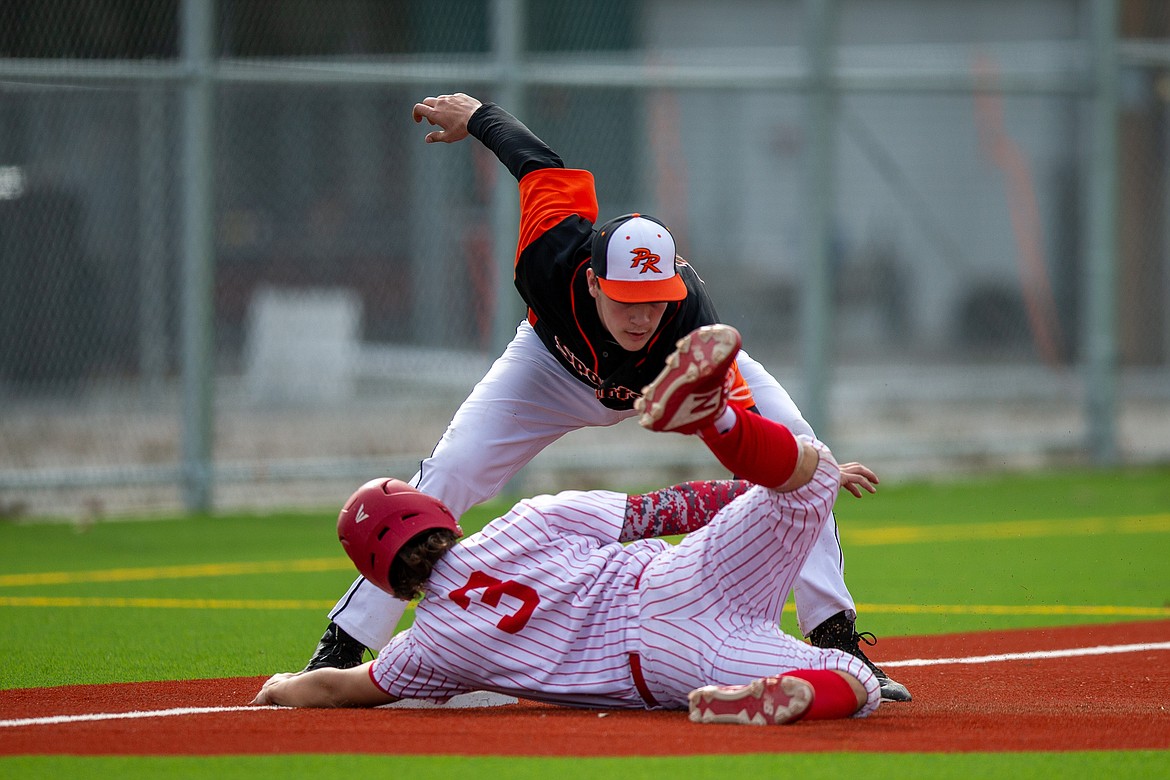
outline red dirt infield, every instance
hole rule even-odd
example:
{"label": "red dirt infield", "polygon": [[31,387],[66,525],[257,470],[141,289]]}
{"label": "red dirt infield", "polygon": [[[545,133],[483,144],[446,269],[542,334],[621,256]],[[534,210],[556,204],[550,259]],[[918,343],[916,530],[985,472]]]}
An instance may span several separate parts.
{"label": "red dirt infield", "polygon": [[[912,690],[914,702],[884,704],[872,717],[858,720],[807,722],[781,728],[695,725],[679,712],[573,710],[525,701],[503,707],[449,710],[275,710],[263,708],[181,714],[161,712],[183,708],[226,708],[247,705],[264,678],[239,678],[0,690],[0,755],[215,755],[311,753],[568,756],[673,756],[703,754],[836,751],[961,752],[1168,749],[1170,745],[1170,620],[956,635],[883,638],[871,657]],[[918,664],[901,662],[1124,646],[1159,645],[1067,657]],[[156,713],[147,717],[23,724],[22,720],[96,713]]]}

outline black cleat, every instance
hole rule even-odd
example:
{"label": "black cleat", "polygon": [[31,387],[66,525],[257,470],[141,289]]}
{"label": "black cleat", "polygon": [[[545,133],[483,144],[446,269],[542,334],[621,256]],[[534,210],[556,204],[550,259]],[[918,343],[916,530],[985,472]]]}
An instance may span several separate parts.
{"label": "black cleat", "polygon": [[352,637],[336,624],[331,622],[327,628],[310,660],[303,671],[310,671],[321,668],[329,668],[346,669],[362,665],[366,648],[362,643]]}
{"label": "black cleat", "polygon": [[844,612],[840,612],[825,621],[810,632],[808,638],[812,644],[818,647],[843,650],[861,659],[875,675],[879,683],[882,701],[911,701],[911,694],[905,686],[892,679],[887,675],[868,658],[860,646],[862,641],[871,646],[876,645],[878,639],[870,632],[857,633],[854,621],[849,619]]}

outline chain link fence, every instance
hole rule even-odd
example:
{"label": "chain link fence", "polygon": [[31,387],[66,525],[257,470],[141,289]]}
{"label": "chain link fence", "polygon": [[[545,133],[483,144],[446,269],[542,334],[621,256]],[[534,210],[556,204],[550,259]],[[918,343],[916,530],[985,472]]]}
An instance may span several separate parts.
{"label": "chain link fence", "polygon": [[[1166,225],[1170,6],[1136,0],[866,0],[759,2],[480,0],[9,0],[0,18],[0,516],[79,516],[297,505],[333,507],[373,473],[409,477],[524,314],[510,277],[516,222],[514,181],[478,143],[427,146],[409,111],[424,96],[462,90],[510,108],[567,161],[596,174],[603,219],[636,209],[663,217],[707,283],[723,318],[743,331],[747,349],[774,371],[836,453],[890,476],[1072,464],[1162,462],[1170,458],[1170,282]],[[513,488],[633,487],[715,471],[706,450],[684,437],[650,436],[630,421],[612,430],[575,432],[532,462]]]}

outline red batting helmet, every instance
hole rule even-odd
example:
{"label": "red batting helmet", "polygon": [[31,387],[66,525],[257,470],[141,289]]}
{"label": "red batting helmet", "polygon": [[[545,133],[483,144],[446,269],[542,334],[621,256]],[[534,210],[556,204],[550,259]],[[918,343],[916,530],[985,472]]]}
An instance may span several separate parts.
{"label": "red batting helmet", "polygon": [[462,534],[455,518],[447,507],[437,499],[422,493],[398,479],[380,478],[367,482],[350,497],[339,514],[337,529],[340,542],[363,577],[384,591],[392,594],[389,579],[390,565],[399,551],[412,537],[427,530],[443,528]]}

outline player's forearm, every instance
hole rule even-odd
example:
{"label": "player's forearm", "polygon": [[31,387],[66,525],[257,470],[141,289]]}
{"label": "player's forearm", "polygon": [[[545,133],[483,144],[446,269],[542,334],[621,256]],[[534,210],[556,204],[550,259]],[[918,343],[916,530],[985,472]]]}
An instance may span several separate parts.
{"label": "player's forearm", "polygon": [[396,699],[383,692],[374,685],[368,674],[368,664],[350,669],[323,668],[309,672],[293,674],[279,674],[268,680],[252,703],[292,707],[317,708],[368,707],[392,702]]}
{"label": "player's forearm", "polygon": [[310,672],[291,675],[278,675],[267,682],[254,703],[291,707],[313,707],[318,708],[342,706],[336,680],[332,680],[339,670],[333,669],[323,669]]}
{"label": "player's forearm", "polygon": [[546,144],[517,119],[496,104],[486,103],[472,114],[467,124],[468,133],[476,138],[495,154],[517,180],[532,171],[550,167],[563,168],[564,164],[561,158]]}
{"label": "player's forearm", "polygon": [[694,481],[647,493],[628,496],[621,541],[688,533],[704,526],[724,507],[752,486],[748,482],[736,480]]}

